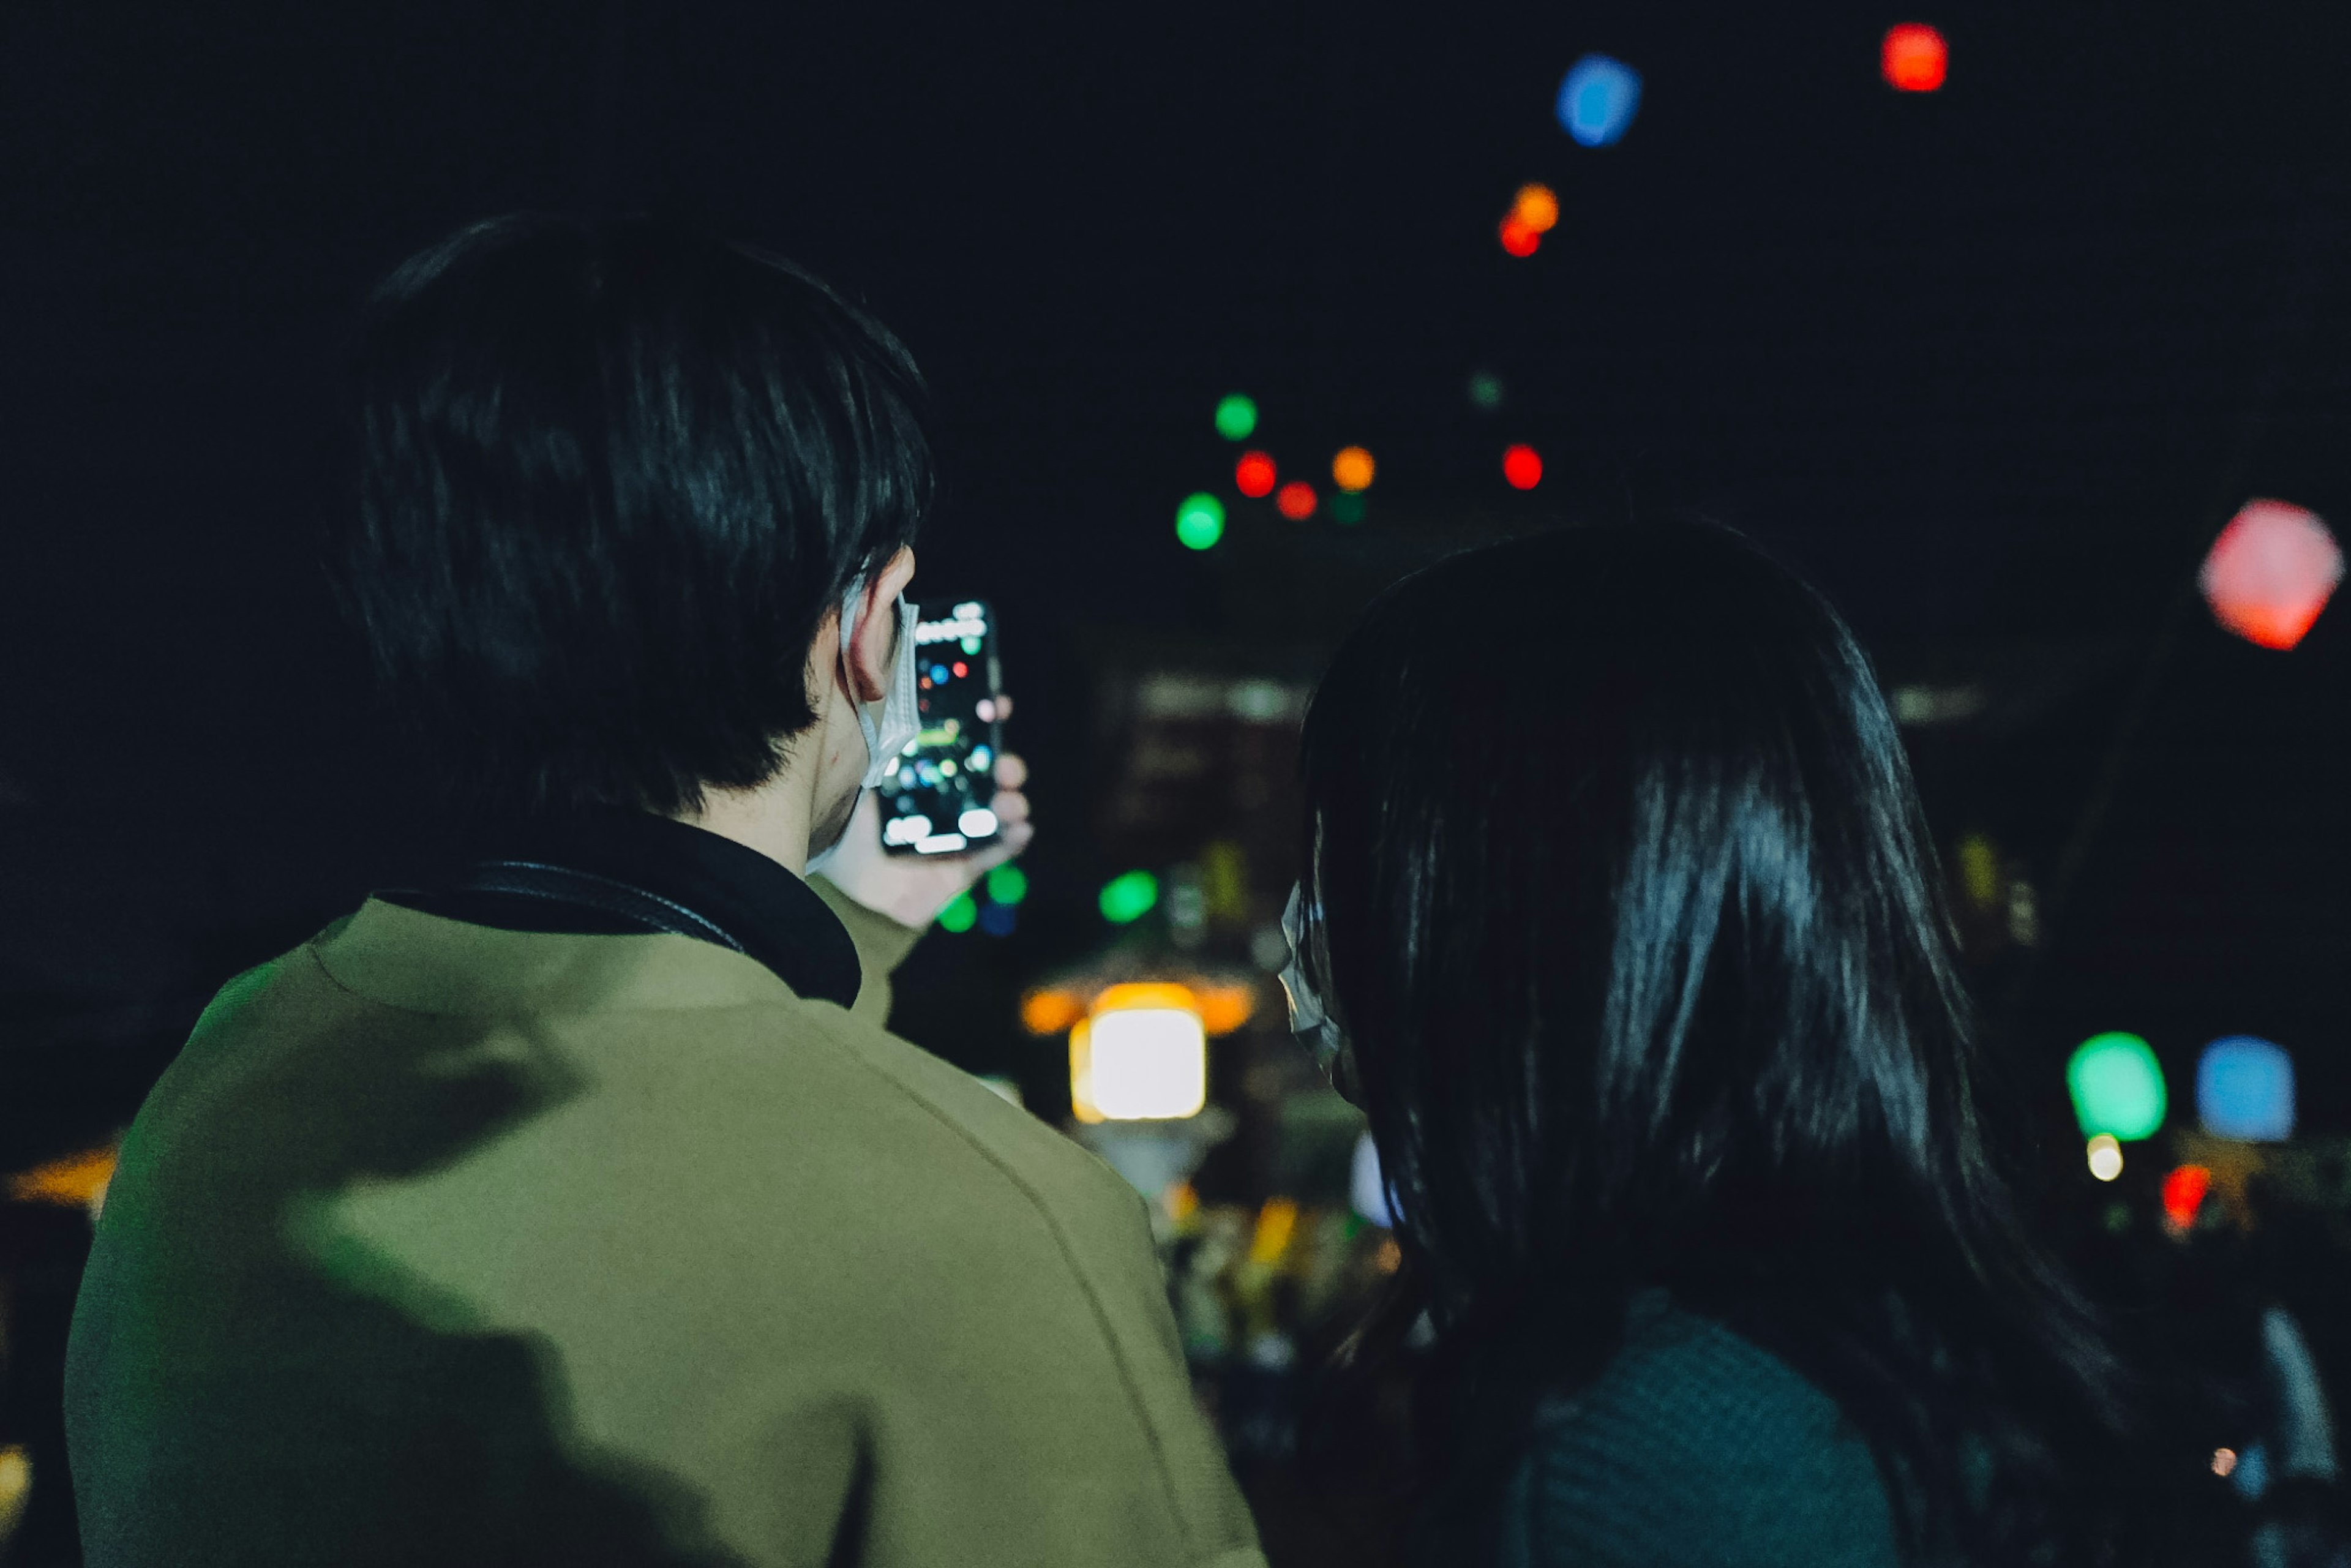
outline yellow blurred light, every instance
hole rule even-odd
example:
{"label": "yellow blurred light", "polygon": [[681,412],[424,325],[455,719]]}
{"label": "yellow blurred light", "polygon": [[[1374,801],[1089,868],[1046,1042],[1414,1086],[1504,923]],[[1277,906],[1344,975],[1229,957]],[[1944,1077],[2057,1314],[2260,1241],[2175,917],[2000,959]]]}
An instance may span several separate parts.
{"label": "yellow blurred light", "polygon": [[1358,492],[1368,488],[1373,482],[1375,472],[1375,463],[1371,454],[1363,447],[1351,445],[1341,450],[1333,458],[1332,469],[1334,484],[1343,492]]}
{"label": "yellow blurred light", "polygon": [[1024,1028],[1033,1034],[1046,1036],[1060,1033],[1072,1027],[1083,1016],[1084,1009],[1079,998],[1068,991],[1041,988],[1025,994],[1020,1004],[1020,1018]]}
{"label": "yellow blurred light", "polygon": [[1531,183],[1521,187],[1515,199],[1512,214],[1519,223],[1538,235],[1549,232],[1557,223],[1560,214],[1558,198],[1552,189],[1539,183]]}
{"label": "yellow blurred light", "polygon": [[1959,841],[1957,852],[1960,885],[1969,902],[1979,909],[1991,909],[2001,897],[2002,879],[1998,853],[1991,841],[1982,834],[1969,834]]}
{"label": "yellow blurred light", "polygon": [[117,1152],[109,1145],[70,1155],[9,1177],[6,1191],[11,1200],[89,1207],[95,1211],[100,1205],[116,1166]]}
{"label": "yellow blurred light", "polygon": [[1196,1192],[1188,1181],[1178,1181],[1168,1187],[1165,1200],[1169,1215],[1178,1225],[1186,1221],[1198,1210],[1199,1203]]}
{"label": "yellow blurred light", "polygon": [[1191,1009],[1196,1006],[1196,994],[1187,987],[1175,983],[1144,982],[1114,985],[1105,988],[1095,999],[1090,1013],[1096,1018],[1110,1012],[1136,1009]]}
{"label": "yellow blurred light", "polygon": [[1250,1246],[1249,1260],[1255,1263],[1270,1265],[1279,1262],[1290,1245],[1299,1217],[1299,1207],[1294,1200],[1283,1197],[1267,1199],[1260,1211]]}
{"label": "yellow blurred light", "polygon": [[2110,1182],[2117,1178],[2123,1167],[2123,1156],[2118,1140],[2113,1134],[2101,1133],[2088,1139],[2086,1153],[2089,1169],[2095,1178],[2103,1182]]}
{"label": "yellow blurred light", "polygon": [[1071,1030],[1069,1040],[1072,1110],[1077,1121],[1097,1124],[1105,1119],[1093,1101],[1090,1021],[1081,1019]]}
{"label": "yellow blurred light", "polygon": [[1400,1268],[1402,1261],[1402,1249],[1393,1235],[1383,1237],[1374,1255],[1374,1266],[1383,1274],[1393,1274]]}
{"label": "yellow blurred light", "polygon": [[1200,862],[1200,887],[1209,919],[1237,923],[1247,919],[1249,913],[1249,863],[1246,852],[1240,844],[1228,840],[1211,842],[1203,852]]}
{"label": "yellow blurred light", "polygon": [[14,1533],[25,1512],[33,1479],[31,1460],[27,1450],[23,1446],[12,1445],[0,1449],[0,1545],[4,1545]]}
{"label": "yellow blurred light", "polygon": [[2216,1476],[2226,1478],[2232,1472],[2237,1464],[2238,1457],[2234,1450],[2225,1447],[2215,1449],[2210,1466]]}

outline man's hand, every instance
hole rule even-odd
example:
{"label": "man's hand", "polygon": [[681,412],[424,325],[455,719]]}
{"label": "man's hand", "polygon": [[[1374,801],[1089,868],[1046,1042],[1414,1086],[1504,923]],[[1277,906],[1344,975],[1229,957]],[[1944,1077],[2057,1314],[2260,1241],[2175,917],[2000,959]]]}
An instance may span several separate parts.
{"label": "man's hand", "polygon": [[889,854],[882,848],[876,792],[865,790],[840,842],[810,869],[823,874],[852,899],[909,927],[923,929],[956,897],[977,883],[987,871],[1021,854],[1033,837],[1029,804],[1022,790],[1028,774],[1022,758],[1008,753],[998,756],[993,771],[998,789],[990,806],[1000,824],[998,839],[967,854],[923,856]]}

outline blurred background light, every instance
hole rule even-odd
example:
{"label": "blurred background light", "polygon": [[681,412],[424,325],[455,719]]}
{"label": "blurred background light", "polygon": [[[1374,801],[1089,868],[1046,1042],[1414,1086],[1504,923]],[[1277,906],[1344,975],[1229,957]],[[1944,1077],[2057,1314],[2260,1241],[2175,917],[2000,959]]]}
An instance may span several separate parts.
{"label": "blurred background light", "polygon": [[1231,393],[1220,399],[1215,409],[1214,421],[1217,431],[1226,439],[1238,442],[1246,439],[1255,431],[1258,419],[1257,406],[1252,399],[1244,394]]}
{"label": "blurred background light", "polygon": [[1291,481],[1280,488],[1276,497],[1276,507],[1282,516],[1292,520],[1303,520],[1312,516],[1317,507],[1317,494],[1311,486],[1301,481]]}
{"label": "blurred background light", "polygon": [[1558,198],[1551,188],[1540,183],[1530,183],[1520,187],[1514,200],[1512,214],[1520,223],[1538,235],[1547,234],[1556,225],[1560,211]]}
{"label": "blurred background light", "polygon": [[1279,476],[1273,459],[1263,451],[1250,451],[1243,455],[1235,466],[1235,486],[1245,497],[1260,498],[1271,493]]}
{"label": "blurred background light", "polygon": [[1366,514],[1366,498],[1362,492],[1342,492],[1332,498],[1328,507],[1329,514],[1335,522],[1349,525],[1360,523]]}
{"label": "blurred background light", "polygon": [[2202,1129],[2218,1137],[2253,1142],[2283,1142],[2293,1136],[2295,1120],[2295,1079],[2290,1054],[2275,1043],[2247,1035],[2219,1040],[2207,1046],[2199,1057],[2197,1076],[2197,1103]]}
{"label": "blurred background light", "polygon": [[1333,482],[1342,492],[1358,492],[1368,488],[1373,483],[1376,469],[1373,456],[1364,447],[1351,445],[1342,449],[1333,458],[1332,468]]}
{"label": "blurred background light", "polygon": [[2124,1163],[2118,1141],[2110,1134],[2100,1133],[2089,1138],[2086,1148],[2088,1168],[2094,1178],[2103,1182],[2110,1182],[2119,1177]]}
{"label": "blurred background light", "polygon": [[992,902],[1014,907],[1023,902],[1029,891],[1029,877],[1018,864],[1007,863],[991,869],[987,874],[985,885],[987,896]]}
{"label": "blurred background light", "polygon": [[1946,42],[1936,27],[1921,23],[1902,23],[1889,28],[1884,37],[1881,53],[1881,70],[1885,80],[1896,89],[1907,92],[1929,92],[1938,89],[1947,75],[1948,53]]}
{"label": "blurred background light", "polygon": [[1481,411],[1491,412],[1499,408],[1504,400],[1505,389],[1499,377],[1489,371],[1480,371],[1471,374],[1467,384],[1467,394],[1471,403]]}
{"label": "blurred background light", "polygon": [[1226,508],[1216,496],[1203,492],[1188,496],[1178,507],[1176,520],[1176,537],[1186,549],[1205,551],[1219,541],[1225,527]]}
{"label": "blurred background light", "polygon": [[2255,499],[2241,508],[2218,536],[2201,568],[2199,583],[2217,622],[2226,629],[2265,649],[2290,650],[2300,642],[2328,601],[2344,573],[2344,557],[2325,523],[2305,508],[2275,500]]}
{"label": "blurred background light", "polygon": [[1499,243],[1506,253],[1517,258],[1532,256],[1540,246],[1541,239],[1539,232],[1527,225],[1514,214],[1504,218],[1499,225]]}
{"label": "blurred background light", "polygon": [[1230,1033],[1245,1025],[1256,1010],[1257,996],[1253,988],[1245,984],[1207,985],[1194,991],[1194,1006],[1201,1019],[1205,1030],[1212,1038]]}
{"label": "blurred background light", "polygon": [[75,1153],[9,1176],[0,1186],[0,1194],[13,1202],[47,1204],[88,1208],[94,1216],[100,1207],[117,1165],[117,1150],[111,1145],[103,1145]]}
{"label": "blurred background light", "polygon": [[2074,1051],[2066,1068],[2066,1081],[2081,1131],[2087,1135],[2105,1134],[2124,1142],[2147,1138],[2162,1124],[2168,1099],[2161,1070],[2146,1040],[2133,1034],[2116,1031],[2092,1037]]}
{"label": "blurred background light", "polygon": [[2192,1228],[2206,1197],[2212,1186],[2212,1173],[2209,1168],[2197,1165],[2184,1165],[2174,1169],[2166,1176],[2160,1188],[2160,1201],[2167,1226],[2176,1233],[2184,1233]]}
{"label": "blurred background light", "polygon": [[1024,1029],[1034,1035],[1048,1036],[1061,1033],[1071,1028],[1084,1015],[1085,1008],[1081,998],[1071,991],[1058,987],[1046,987],[1031,990],[1023,996],[1020,1006],[1020,1019]]}
{"label": "blurred background light", "polygon": [[1556,101],[1556,113],[1562,126],[1579,145],[1596,148],[1611,145],[1622,138],[1635,117],[1641,92],[1641,76],[1621,61],[1595,52],[1579,58],[1564,77]]}
{"label": "blurred background light", "polygon": [[1393,1228],[1393,1216],[1375,1143],[1368,1128],[1359,1136],[1352,1160],[1350,1187],[1351,1207],[1371,1224],[1385,1228]]}
{"label": "blurred background light", "polygon": [[977,922],[978,911],[977,903],[968,891],[958,894],[937,915],[938,925],[953,935],[969,931]]}
{"label": "blurred background light", "polygon": [[1130,924],[1150,911],[1159,900],[1159,884],[1157,877],[1146,870],[1133,870],[1117,876],[1103,886],[1098,899],[1098,907],[1104,919],[1114,925]]}
{"label": "blurred background light", "polygon": [[1294,1199],[1280,1197],[1267,1198],[1261,1207],[1251,1237],[1248,1259],[1253,1265],[1269,1268],[1280,1263],[1288,1251],[1298,1227],[1301,1207]]}
{"label": "blurred background light", "polygon": [[1511,444],[1505,449],[1502,460],[1503,477],[1512,487],[1520,490],[1531,490],[1539,484],[1542,472],[1542,464],[1539,454],[1531,446],[1523,444]]}
{"label": "blurred background light", "polygon": [[[1112,987],[1071,1035],[1072,1103],[1081,1119],[1094,1121],[1177,1119],[1196,1115],[1206,1104],[1206,1032],[1183,987]],[[1172,993],[1165,996],[1122,996],[1121,993]]]}
{"label": "blurred background light", "polygon": [[977,916],[978,928],[986,935],[997,937],[1010,936],[1016,928],[1018,920],[1017,911],[1010,905],[988,901],[979,906]]}

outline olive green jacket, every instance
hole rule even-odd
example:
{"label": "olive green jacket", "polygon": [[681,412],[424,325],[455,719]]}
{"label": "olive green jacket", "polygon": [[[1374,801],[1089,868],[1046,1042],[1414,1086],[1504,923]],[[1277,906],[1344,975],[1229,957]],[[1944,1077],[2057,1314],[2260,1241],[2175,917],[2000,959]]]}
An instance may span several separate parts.
{"label": "olive green jacket", "polygon": [[1249,1518],[1189,1390],[1140,1198],[1096,1158],[948,1064],[883,1030],[887,972],[914,935],[835,896],[868,977],[855,1009],[800,998],[759,963],[685,936],[553,935],[487,929],[374,900],[314,941],[228,985],[144,1105],[124,1145],[77,1311],[68,1369],[70,1456],[90,1568],[193,1564],[857,1564],[875,1568],[1263,1568]]}

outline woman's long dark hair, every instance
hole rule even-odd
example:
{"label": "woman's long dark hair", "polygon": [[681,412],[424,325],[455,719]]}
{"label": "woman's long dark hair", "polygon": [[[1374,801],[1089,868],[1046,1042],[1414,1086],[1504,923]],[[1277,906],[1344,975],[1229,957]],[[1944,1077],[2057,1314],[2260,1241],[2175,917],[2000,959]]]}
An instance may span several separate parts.
{"label": "woman's long dark hair", "polygon": [[1427,1309],[1446,1466],[1436,1509],[1473,1519],[1507,1472],[1538,1396],[1588,1382],[1614,1350],[1631,1291],[1657,1284],[1782,1355],[1830,1393],[1871,1441],[1910,1559],[2095,1562],[2103,1531],[2085,1469],[2122,1419],[2122,1375],[2092,1312],[2028,1234],[1981,1105],[1980,1067],[1926,831],[1895,726],[1855,638],[1820,596],[1728,529],[1673,523],[1578,528],[1456,556],[1392,590],[1348,639],[1315,695],[1303,733],[1308,862],[1320,911],[1308,919],[1305,961],[1349,1040],[1341,1079],[1370,1113],[1406,1260],[1389,1328]]}

